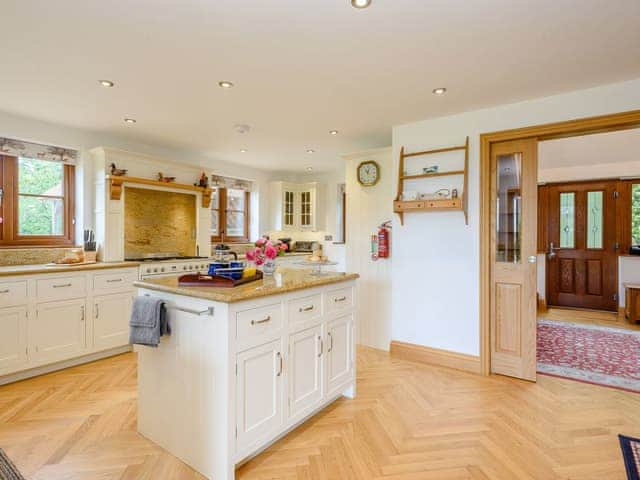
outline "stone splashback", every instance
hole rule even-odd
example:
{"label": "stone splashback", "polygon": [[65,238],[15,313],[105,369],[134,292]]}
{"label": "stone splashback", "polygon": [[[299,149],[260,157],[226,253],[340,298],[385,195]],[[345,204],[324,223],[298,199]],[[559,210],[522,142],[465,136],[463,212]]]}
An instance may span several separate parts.
{"label": "stone splashback", "polygon": [[73,248],[17,248],[15,249],[0,249],[0,266],[31,265],[51,263],[64,257]]}
{"label": "stone splashback", "polygon": [[184,255],[196,255],[196,195],[186,194],[139,188],[126,187],[124,197],[125,241],[125,258],[139,257],[149,253],[174,252]]}

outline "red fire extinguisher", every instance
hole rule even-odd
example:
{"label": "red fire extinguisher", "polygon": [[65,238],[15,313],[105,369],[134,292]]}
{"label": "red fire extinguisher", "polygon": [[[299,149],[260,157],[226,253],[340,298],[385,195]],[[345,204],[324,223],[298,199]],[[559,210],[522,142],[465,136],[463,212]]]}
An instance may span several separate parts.
{"label": "red fire extinguisher", "polygon": [[391,222],[387,221],[380,225],[378,229],[377,235],[374,235],[375,238],[373,239],[376,246],[375,250],[372,254],[372,259],[376,260],[379,258],[389,258],[390,254],[390,234]]}

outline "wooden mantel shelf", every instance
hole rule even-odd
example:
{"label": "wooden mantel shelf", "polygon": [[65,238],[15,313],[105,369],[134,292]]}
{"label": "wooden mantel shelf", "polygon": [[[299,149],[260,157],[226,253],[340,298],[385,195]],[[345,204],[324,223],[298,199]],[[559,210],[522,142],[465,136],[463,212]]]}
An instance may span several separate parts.
{"label": "wooden mantel shelf", "polygon": [[202,193],[202,208],[209,208],[211,203],[212,189],[207,187],[202,187],[194,185],[176,183],[174,182],[166,182],[138,177],[124,176],[117,176],[107,175],[106,178],[109,185],[110,197],[111,200],[121,200],[122,186],[125,183],[130,184],[147,185]]}

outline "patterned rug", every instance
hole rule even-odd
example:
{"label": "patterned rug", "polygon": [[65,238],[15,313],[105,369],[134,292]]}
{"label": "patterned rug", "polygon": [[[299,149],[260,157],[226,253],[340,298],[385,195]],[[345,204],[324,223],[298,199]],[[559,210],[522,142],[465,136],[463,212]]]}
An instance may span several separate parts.
{"label": "patterned rug", "polygon": [[26,480],[20,473],[17,468],[2,449],[0,449],[0,480]]}
{"label": "patterned rug", "polygon": [[607,386],[640,393],[640,332],[614,328],[561,322],[539,319],[537,331],[537,367],[538,373],[567,378],[589,383]]}
{"label": "patterned rug", "polygon": [[640,439],[619,435],[620,444],[622,451],[628,480],[640,480],[639,474],[640,468]]}

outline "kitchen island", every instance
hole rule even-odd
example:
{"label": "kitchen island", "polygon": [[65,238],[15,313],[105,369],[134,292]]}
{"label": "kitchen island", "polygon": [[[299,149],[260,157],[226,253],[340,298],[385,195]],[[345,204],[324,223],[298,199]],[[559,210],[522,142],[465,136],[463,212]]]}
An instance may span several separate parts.
{"label": "kitchen island", "polygon": [[340,396],[355,396],[355,284],[358,274],[332,273],[312,275],[310,270],[280,270],[258,281],[233,288],[199,287],[180,287],[176,276],[135,282],[139,295],[150,295],[164,299],[172,332],[170,336],[163,337],[158,348],[138,347],[138,431],[210,479],[230,480],[235,478],[235,467],[255,455]]}

